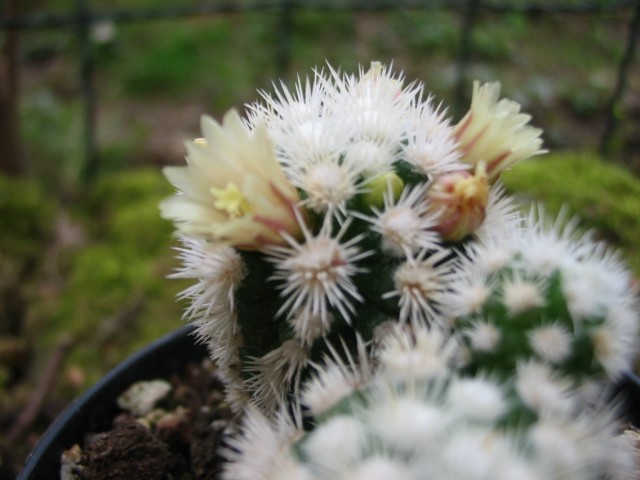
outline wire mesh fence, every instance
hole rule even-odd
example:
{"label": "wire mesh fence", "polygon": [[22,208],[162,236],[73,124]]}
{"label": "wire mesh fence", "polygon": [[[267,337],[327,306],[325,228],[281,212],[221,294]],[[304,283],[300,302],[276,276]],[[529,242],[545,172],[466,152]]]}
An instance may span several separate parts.
{"label": "wire mesh fence", "polygon": [[[606,108],[604,127],[599,140],[600,151],[607,153],[611,150],[619,124],[619,105],[628,87],[628,81],[640,34],[640,0],[580,1],[524,1],[440,0],[273,0],[201,2],[196,5],[176,5],[160,8],[114,9],[107,11],[92,7],[90,0],[75,0],[73,8],[64,13],[17,15],[17,0],[6,0],[5,10],[0,13],[0,30],[5,33],[4,63],[4,79],[16,78],[11,70],[18,68],[11,41],[24,31],[65,28],[75,32],[78,43],[78,84],[83,106],[83,131],[82,136],[84,163],[83,174],[85,181],[95,177],[100,168],[100,155],[96,141],[98,117],[96,103],[97,91],[95,76],[97,58],[91,46],[91,28],[101,22],[120,24],[161,20],[179,21],[183,19],[259,13],[268,13],[278,17],[273,34],[273,63],[281,76],[286,74],[295,55],[291,45],[296,32],[293,26],[296,15],[304,11],[365,13],[372,12],[413,11],[441,11],[454,12],[461,17],[457,50],[450,52],[455,64],[454,88],[457,100],[464,101],[467,87],[469,66],[474,54],[474,30],[482,20],[484,14],[501,15],[516,13],[536,18],[546,15],[599,15],[612,12],[624,12],[627,19],[625,45],[621,46],[622,56],[611,61],[610,69],[616,75]],[[0,85],[1,116],[0,125],[17,123],[16,106],[19,89],[9,81]],[[5,156],[12,154],[5,149]]]}

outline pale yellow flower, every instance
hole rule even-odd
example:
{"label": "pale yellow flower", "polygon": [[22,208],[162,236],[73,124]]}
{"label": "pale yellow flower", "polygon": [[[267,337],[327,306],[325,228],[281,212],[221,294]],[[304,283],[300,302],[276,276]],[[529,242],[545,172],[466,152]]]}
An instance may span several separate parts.
{"label": "pale yellow flower", "polygon": [[285,177],[275,157],[272,144],[264,125],[258,124],[252,130],[245,126],[235,109],[225,114],[222,125],[209,117],[203,117],[201,124],[204,138],[187,143],[187,167],[165,167],[163,171],[166,177],[180,191],[160,204],[163,217],[174,221],[179,232],[221,242],[243,249],[257,249],[265,245],[287,244],[281,233],[298,238],[301,233],[295,213],[296,204],[299,200],[298,193]]}
{"label": "pale yellow flower", "polygon": [[500,86],[498,82],[481,85],[477,80],[474,84],[471,106],[470,110],[454,129],[454,135],[463,154],[461,160],[466,163],[476,166],[481,160],[485,163],[487,176],[492,184],[498,177],[500,172],[525,159],[546,152],[546,150],[541,149],[542,141],[540,137],[542,130],[529,126],[530,115],[520,113],[520,105],[516,102],[506,99],[499,99],[500,93]]}

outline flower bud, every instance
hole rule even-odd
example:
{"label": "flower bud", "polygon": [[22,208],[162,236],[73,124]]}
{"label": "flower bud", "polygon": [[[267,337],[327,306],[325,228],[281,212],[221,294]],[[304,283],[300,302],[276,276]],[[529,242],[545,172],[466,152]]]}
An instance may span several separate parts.
{"label": "flower bud", "polygon": [[484,221],[489,195],[489,185],[483,163],[480,163],[473,175],[467,171],[459,171],[437,177],[428,192],[428,198],[432,208],[441,211],[439,223],[436,229],[445,241],[459,241],[469,234],[474,232]]}
{"label": "flower bud", "polygon": [[404,188],[404,183],[398,175],[392,172],[388,172],[371,179],[366,185],[367,191],[365,195],[366,202],[369,206],[378,207],[383,207],[385,203],[384,198],[387,193],[391,195],[391,199],[395,201],[400,197]]}

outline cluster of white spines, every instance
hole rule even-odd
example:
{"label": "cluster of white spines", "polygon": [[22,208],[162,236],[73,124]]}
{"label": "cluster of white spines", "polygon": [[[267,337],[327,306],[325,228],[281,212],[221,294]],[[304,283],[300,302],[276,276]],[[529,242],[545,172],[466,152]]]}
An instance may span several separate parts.
{"label": "cluster of white spines", "polygon": [[410,257],[397,268],[393,275],[394,289],[384,294],[381,298],[388,298],[399,297],[399,320],[403,323],[410,320],[419,323],[432,324],[441,323],[440,308],[452,278],[452,265],[451,252],[447,250],[442,250],[427,256],[427,250],[421,250],[416,257]]}
{"label": "cluster of white spines", "polygon": [[373,216],[363,217],[372,224],[372,230],[380,235],[382,239],[382,248],[384,252],[394,256],[410,258],[420,251],[428,251],[440,248],[441,240],[436,230],[439,222],[439,212],[431,208],[425,200],[428,184],[418,184],[413,187],[404,189],[399,198],[395,198],[393,190],[389,187],[384,194],[384,209],[372,206]]}
{"label": "cluster of white spines", "polygon": [[[420,322],[382,324],[374,338],[374,362],[341,362],[336,353],[303,389],[302,401],[316,421],[313,431],[305,433],[299,428],[294,441],[281,443],[280,453],[291,464],[292,479],[369,478],[443,479],[626,479],[636,467],[630,446],[620,439],[614,408],[603,402],[606,396],[585,395],[585,386],[601,377],[588,368],[568,374],[559,368],[589,328],[588,321],[595,315],[604,316],[604,322],[591,333],[597,359],[612,377],[629,367],[638,335],[636,295],[630,284],[631,276],[616,256],[586,235],[580,237],[575,223],[562,215],[554,222],[538,209],[525,218],[516,233],[503,239],[474,244],[458,264],[446,302],[458,316],[452,332]],[[548,299],[545,280],[559,273],[567,283],[558,292],[565,297],[568,322],[546,317],[538,311],[538,326],[529,330],[477,316],[467,322],[457,323],[482,311],[488,302],[503,303],[502,314],[515,317],[544,307]],[[511,344],[523,336],[529,343],[503,365],[477,362],[473,371],[469,372],[470,350],[480,355],[495,352],[499,343]],[[280,478],[277,468],[283,459],[271,459],[269,464],[246,469],[244,477],[228,471],[228,480]],[[242,453],[235,454],[232,469],[245,463]],[[496,273],[509,267],[510,271],[501,276]],[[567,294],[576,291],[590,298]],[[580,288],[570,286],[579,280]]]}
{"label": "cluster of white spines", "polygon": [[[458,356],[454,344],[436,329],[395,325],[376,356],[375,368],[349,365],[334,361],[320,369],[303,399],[314,421],[313,431],[303,432],[299,419],[283,428],[272,425],[273,430],[257,439],[252,424],[266,422],[261,413],[252,411],[247,420],[249,427],[234,444],[231,463],[225,474],[227,480],[318,479],[376,479],[381,478],[486,480],[491,479],[555,480],[625,479],[634,467],[631,450],[616,439],[616,423],[611,412],[601,406],[587,408],[571,386],[555,379],[548,369],[534,364],[522,365],[518,370],[514,386],[488,373],[469,377],[459,374],[456,365]],[[259,465],[251,453],[254,443],[271,440],[268,459]],[[398,364],[409,366],[398,374]]]}
{"label": "cluster of white spines", "polygon": [[[271,279],[279,282],[284,303],[277,314],[287,312],[288,318],[299,317],[301,340],[310,344],[314,339],[310,332],[329,330],[329,306],[335,307],[347,322],[354,313],[353,302],[361,302],[362,298],[358,292],[352,277],[361,270],[357,267],[357,261],[370,255],[370,251],[362,252],[357,246],[362,236],[354,237],[346,241],[342,240],[350,224],[348,219],[334,237],[331,232],[331,224],[326,221],[318,235],[314,236],[307,228],[303,227],[304,239],[300,242],[287,235],[288,247],[274,246],[266,249],[268,261],[275,263],[275,272]],[[306,324],[319,322],[323,325],[319,328]]]}
{"label": "cluster of white spines", "polygon": [[193,279],[198,281],[180,294],[179,298],[188,300],[190,303],[183,316],[196,325],[198,336],[203,339],[218,338],[217,342],[207,342],[212,359],[230,374],[239,365],[238,348],[241,342],[241,338],[235,311],[235,292],[246,275],[244,264],[237,251],[230,247],[219,245],[212,245],[204,241],[183,236],[181,239],[183,246],[177,249],[183,265],[170,278]]}
{"label": "cluster of white spines", "polygon": [[[490,245],[480,243],[470,244],[454,275],[452,286],[445,302],[450,309],[456,331],[464,337],[474,366],[479,367],[490,358],[496,362],[515,363],[517,359],[528,358],[553,366],[566,373],[588,376],[601,368],[614,380],[630,365],[636,352],[639,326],[637,292],[630,272],[615,253],[589,235],[579,236],[575,220],[567,220],[563,213],[553,222],[539,209],[534,208],[518,230],[501,242]],[[508,347],[501,340],[508,330],[518,330],[520,337],[517,343]]]}
{"label": "cluster of white spines", "polygon": [[315,211],[340,217],[346,215],[346,204],[359,193],[367,189],[367,182],[394,170],[394,164],[400,160],[405,160],[426,176],[438,175],[470,167],[460,161],[461,154],[444,112],[434,109],[431,98],[422,99],[422,84],[411,84],[404,87],[402,75],[395,76],[391,69],[374,62],[368,71],[361,70],[359,75],[345,75],[329,67],[329,72],[315,71],[313,79],[298,83],[294,93],[283,85],[272,95],[262,93],[266,102],[250,105],[249,125],[265,123],[275,144],[276,155],[286,174],[295,186],[307,194],[301,203]]}
{"label": "cluster of white spines", "polygon": [[409,116],[409,129],[403,144],[403,157],[420,171],[432,177],[447,174],[455,171],[468,169],[469,165],[461,160],[462,154],[454,137],[453,130],[445,116],[445,111],[439,108],[433,108],[433,99],[429,97],[426,101],[415,105]]}

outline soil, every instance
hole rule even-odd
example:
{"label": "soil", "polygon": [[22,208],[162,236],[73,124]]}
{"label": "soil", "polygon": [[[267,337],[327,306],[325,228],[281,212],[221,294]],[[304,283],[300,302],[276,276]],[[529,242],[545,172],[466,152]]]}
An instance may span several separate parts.
{"label": "soil", "polygon": [[104,432],[93,432],[86,435],[83,445],[75,445],[63,454],[63,480],[128,480],[134,478],[138,480],[178,479],[183,480],[212,480],[219,477],[222,463],[218,452],[222,444],[225,432],[234,425],[234,417],[224,400],[223,385],[210,361],[198,365],[192,364],[188,366],[186,375],[169,378],[172,388],[168,396],[160,400],[148,414],[136,416],[125,410],[113,419],[111,430]]}

